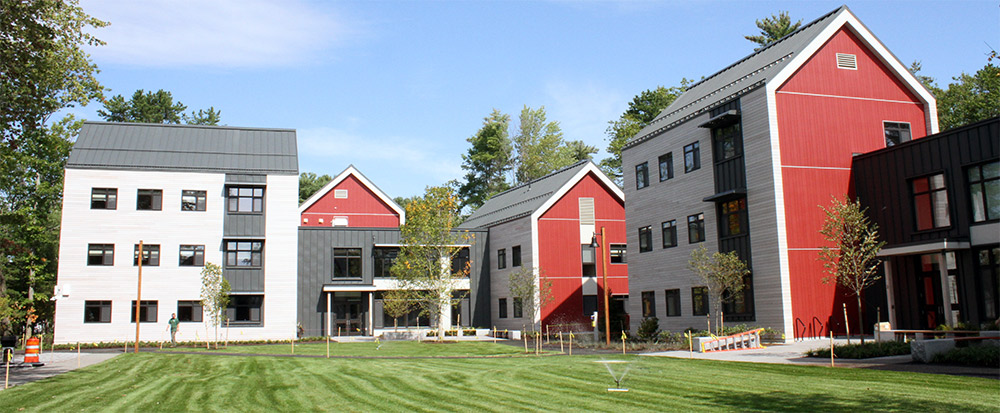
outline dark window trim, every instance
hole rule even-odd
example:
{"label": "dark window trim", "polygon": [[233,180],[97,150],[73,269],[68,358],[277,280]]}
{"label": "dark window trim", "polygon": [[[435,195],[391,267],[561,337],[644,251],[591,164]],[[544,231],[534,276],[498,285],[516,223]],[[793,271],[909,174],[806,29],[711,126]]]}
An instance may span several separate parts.
{"label": "dark window trim", "polygon": [[508,313],[507,298],[498,298],[498,318],[503,319],[508,318]]}
{"label": "dark window trim", "polygon": [[[161,257],[160,244],[143,244],[143,266],[159,266]],[[134,244],[133,259],[133,266],[138,266],[139,250],[139,244]]]}
{"label": "dark window trim", "polygon": [[[882,120],[883,131],[885,136],[885,147],[890,147],[912,140],[912,125],[908,122],[892,121]],[[895,132],[898,136],[892,136],[900,140],[897,142],[891,142],[891,132]],[[906,125],[906,127],[902,129],[902,125]],[[903,133],[905,130],[905,137]]]}
{"label": "dark window trim", "polygon": [[[332,260],[331,279],[336,280],[360,279],[364,277],[363,258],[363,247],[333,247],[332,252],[333,262]],[[343,267],[344,275],[338,276],[338,260],[343,260]],[[356,268],[357,274],[352,274],[354,268]],[[356,267],[351,264],[356,262]]]}
{"label": "dark window trim", "polygon": [[[207,210],[207,191],[201,190],[182,190],[181,197],[181,211],[189,211],[202,212]],[[193,209],[191,208],[186,208],[185,197],[194,197]]]}
{"label": "dark window trim", "polygon": [[[156,323],[158,320],[158,300],[142,300],[139,307],[140,317],[142,317],[141,323]],[[136,323],[136,301],[131,299],[130,323]]]}
{"label": "dark window trim", "polygon": [[[661,223],[662,248],[671,248],[677,246],[677,231],[676,220],[669,220]],[[670,232],[668,237],[668,228],[670,228]]]}
{"label": "dark window trim", "polygon": [[656,317],[655,291],[641,291],[641,313],[644,318]]}
{"label": "dark window trim", "polygon": [[[178,266],[183,266],[200,267],[204,266],[205,245],[189,245],[183,244],[179,246],[179,261]],[[192,254],[192,263],[188,264],[185,264],[184,253],[189,250]]]}
{"label": "dark window trim", "polygon": [[[223,239],[224,244],[225,262],[224,268],[235,269],[259,269],[264,267],[263,260],[264,240],[243,240]],[[250,265],[240,265],[239,252],[250,252]],[[250,244],[248,249],[241,249],[240,246],[245,243]],[[253,262],[256,255],[258,263],[254,266]],[[235,249],[230,249],[230,243],[234,244]]]}
{"label": "dark window trim", "polygon": [[[688,145],[684,146],[684,153],[685,173],[689,173],[700,169],[701,164],[700,159],[700,141],[696,141]],[[688,157],[689,152],[691,155],[691,161],[689,164]]]}
{"label": "dark window trim", "polygon": [[[263,294],[230,294],[230,303],[226,310],[226,316],[229,320],[229,324],[233,326],[250,327],[264,327],[264,308],[265,306]],[[236,316],[241,306],[251,310],[254,308],[258,308],[258,320],[252,320],[246,321],[240,320],[236,320]],[[255,297],[259,297],[259,307],[254,307],[252,302],[248,305],[237,306],[237,303],[240,299],[253,298]]]}
{"label": "dark window trim", "polygon": [[[112,300],[85,300],[84,305],[85,309],[83,322],[86,324],[93,323],[111,323]],[[88,320],[88,315],[95,307],[98,312],[96,320]]]}
{"label": "dark window trim", "polygon": [[[651,226],[645,226],[638,229],[639,245],[639,251],[640,253],[652,251],[652,237]],[[645,248],[643,245],[645,240]]]}
{"label": "dark window trim", "polygon": [[648,162],[644,162],[635,166],[636,178],[636,186],[637,190],[642,189],[649,186]]}
{"label": "dark window trim", "polygon": [[609,262],[612,264],[627,264],[627,244],[609,244]]}
{"label": "dark window trim", "polygon": [[672,152],[668,152],[658,158],[659,181],[662,182],[673,178],[673,165]]}
{"label": "dark window trim", "polygon": [[[747,202],[745,196],[737,199],[722,202],[718,203],[719,213],[720,219],[718,231],[720,240],[746,236],[750,234]],[[739,232],[731,233],[732,226],[730,221],[734,216],[737,221]],[[736,209],[727,209],[735,204]]]}
{"label": "dark window trim", "polygon": [[[88,244],[87,266],[114,266],[114,244]],[[101,264],[92,263],[90,259],[93,251],[101,251],[100,255],[102,260]]]}
{"label": "dark window trim", "polygon": [[[670,317],[675,317],[682,316],[682,307],[680,301],[680,289],[668,289],[664,290],[665,302],[665,310],[666,308],[665,316]],[[674,295],[676,306],[672,308],[670,304],[670,297]]]}
{"label": "dark window trim", "polygon": [[[915,233],[931,232],[949,229],[953,226],[952,202],[949,187],[949,175],[943,171],[936,172],[915,177],[908,180],[908,184],[910,193],[911,209],[913,213],[913,226]],[[926,195],[930,197],[931,216],[931,227],[921,229],[920,226],[917,197],[922,195]],[[938,219],[933,213],[934,204],[933,203],[934,194],[944,192],[946,207],[945,209],[947,222],[943,225],[939,225]],[[927,184],[927,190],[922,192],[917,192],[914,185],[919,180],[926,180]],[[931,178],[941,175],[942,184],[942,188],[931,188]]]}
{"label": "dark window trim", "polygon": [[[708,291],[707,287],[701,286],[691,287],[692,299],[692,311],[693,315],[698,316],[703,316],[709,314],[710,310],[710,300],[708,296]],[[698,301],[695,297],[702,296],[703,311],[699,311]]]}
{"label": "dark window trim", "polygon": [[[226,186],[226,210],[227,214],[236,215],[263,215],[265,208],[266,188],[259,185],[241,185],[231,184]],[[251,210],[240,210],[240,199],[251,199]],[[239,193],[245,189],[252,191],[250,195],[243,195]],[[255,194],[260,189],[260,195]],[[260,201],[258,210],[257,200]],[[236,191],[234,195],[233,190]]]}
{"label": "dark window trim", "polygon": [[[162,189],[149,189],[141,188],[137,189],[136,204],[136,211],[162,211],[162,197],[163,193]],[[150,197],[150,208],[141,208],[140,199],[145,196]]]}
{"label": "dark window trim", "polygon": [[[703,242],[706,240],[704,213],[700,213],[696,214],[690,215],[687,218],[687,224],[689,240],[689,244],[693,244]],[[692,225],[696,226],[693,232],[692,230]]]}
{"label": "dark window trim", "polygon": [[[204,313],[203,306],[200,300],[177,300],[177,309],[176,313],[179,322],[186,323],[201,323],[204,319]],[[188,317],[183,317],[182,307],[191,307],[191,319],[185,319]]]}
{"label": "dark window trim", "polygon": [[521,248],[520,244],[515,246],[511,247],[511,267],[521,267]]}
{"label": "dark window trim", "polygon": [[[984,178],[983,173],[984,166],[995,164],[1000,168],[1000,161],[995,160],[968,166],[965,169],[966,187],[969,194],[969,212],[970,220],[975,224],[994,222],[1000,221],[1000,214],[991,217],[989,199],[987,192],[988,184],[992,183],[998,187],[1000,187],[1000,176]],[[977,203],[983,210],[984,219],[976,220],[975,211]],[[980,192],[981,198],[978,203],[973,196],[973,187],[978,187]],[[973,171],[977,171],[978,177],[974,178],[970,175]],[[1000,188],[996,189],[1000,192]]]}
{"label": "dark window trim", "polygon": [[497,269],[506,269],[506,248],[502,248],[497,250]]}
{"label": "dark window trim", "polygon": [[523,318],[524,316],[523,308],[524,300],[520,297],[513,297],[513,311],[512,318]]}
{"label": "dark window trim", "polygon": [[[117,210],[117,188],[98,188],[92,188],[91,201],[91,205],[90,209],[103,210]],[[94,197],[103,196],[104,200],[102,201],[96,201]],[[101,203],[101,202],[105,203],[103,207],[95,207],[95,203]]]}

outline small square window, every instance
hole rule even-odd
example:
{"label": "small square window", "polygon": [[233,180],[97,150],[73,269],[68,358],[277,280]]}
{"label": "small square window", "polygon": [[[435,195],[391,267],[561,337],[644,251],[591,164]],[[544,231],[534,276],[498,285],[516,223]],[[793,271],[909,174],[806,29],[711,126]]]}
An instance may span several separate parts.
{"label": "small square window", "polygon": [[511,263],[512,267],[521,267],[521,246],[513,246],[511,249]]}
{"label": "small square window", "polygon": [[87,266],[112,266],[114,259],[114,244],[88,244],[88,257]]}
{"label": "small square window", "polygon": [[675,247],[677,244],[677,239],[676,220],[669,220],[671,221],[666,221],[661,224],[662,240],[662,247],[665,248]]}
{"label": "small square window", "polygon": [[883,125],[885,137],[885,144],[887,148],[911,140],[910,124],[901,122],[883,122]]}
{"label": "small square window", "polygon": [[177,317],[179,322],[203,322],[203,309],[201,301],[178,301],[177,308]]}
{"label": "small square window", "polygon": [[92,188],[91,209],[102,209],[115,210],[117,205],[117,188]]}
{"label": "small square window", "polygon": [[611,244],[609,248],[610,259],[609,261],[613,264],[622,264],[626,263],[626,244]]}
{"label": "small square window", "polygon": [[694,142],[684,147],[685,174],[696,170],[700,168],[700,142]]}
{"label": "small square window", "polygon": [[647,226],[639,228],[638,232],[639,246],[639,253],[647,252],[652,250],[652,243],[651,226]]}
{"label": "small square window", "polygon": [[204,255],[205,249],[204,245],[180,245],[179,256],[179,266],[204,266]]}
{"label": "small square window", "polygon": [[154,210],[158,211],[161,210],[162,204],[162,190],[156,189],[138,189],[137,194],[136,210]]}
{"label": "small square window", "polygon": [[111,323],[111,311],[112,301],[85,301],[84,323]]}
{"label": "small square window", "polygon": [[[157,322],[157,317],[158,301],[150,301],[142,300],[139,309],[139,316],[142,323],[153,323]],[[133,299],[130,315],[130,323],[136,323],[136,301]]]}
{"label": "small square window", "polygon": [[333,274],[333,278],[362,278],[362,248],[333,248],[333,259],[334,263]]}
{"label": "small square window", "polygon": [[[160,250],[159,245],[151,244],[144,244],[142,254],[142,266],[159,266],[159,262]],[[134,250],[133,263],[134,266],[138,266],[139,244],[135,244]]]}
{"label": "small square window", "polygon": [[181,197],[181,211],[206,211],[207,197],[207,191],[187,190],[183,190]]}
{"label": "small square window", "polygon": [[648,168],[648,164],[649,163],[645,162],[635,166],[636,176],[636,185],[637,189],[641,189],[646,187],[649,185]]}

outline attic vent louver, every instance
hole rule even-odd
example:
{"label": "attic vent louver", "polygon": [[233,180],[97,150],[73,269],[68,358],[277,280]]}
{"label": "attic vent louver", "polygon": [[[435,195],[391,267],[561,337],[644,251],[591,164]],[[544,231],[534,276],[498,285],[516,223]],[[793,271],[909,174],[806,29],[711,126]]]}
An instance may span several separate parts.
{"label": "attic vent louver", "polygon": [[579,198],[579,203],[580,225],[594,225],[595,221],[594,198],[584,198]]}
{"label": "attic vent louver", "polygon": [[837,66],[838,68],[856,70],[857,68],[857,64],[856,55],[850,54],[836,53]]}
{"label": "attic vent louver", "polygon": [[338,189],[334,190],[334,198],[339,199],[344,199],[348,198],[348,190],[344,189]]}

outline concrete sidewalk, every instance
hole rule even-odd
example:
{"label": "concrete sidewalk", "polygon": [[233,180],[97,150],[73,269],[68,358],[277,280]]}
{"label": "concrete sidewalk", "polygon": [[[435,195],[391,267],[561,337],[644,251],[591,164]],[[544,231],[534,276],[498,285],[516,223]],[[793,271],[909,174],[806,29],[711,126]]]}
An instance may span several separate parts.
{"label": "concrete sidewalk", "polygon": [[[123,353],[121,349],[114,350],[93,350],[81,352],[78,359],[77,351],[59,351],[40,354],[40,362],[45,365],[40,367],[20,366],[13,364],[9,370],[8,386],[12,387],[26,383],[50,377],[70,371],[102,362]],[[23,358],[23,354],[14,356],[15,363],[19,363]],[[0,369],[0,375],[5,373]],[[0,384],[0,391],[4,390]]]}
{"label": "concrete sidewalk", "polygon": [[[827,339],[797,341],[792,343],[771,345],[761,349],[755,349],[704,353],[683,351],[669,351],[640,354],[647,356],[660,356],[678,358],[691,358],[711,360],[815,366],[830,366],[830,358],[805,357],[805,353],[810,350],[829,347],[830,343]],[[882,370],[915,372],[982,377],[1000,379],[1000,369],[985,367],[975,367],[935,364],[926,364],[913,361],[911,355],[901,355],[864,359],[835,359],[835,367],[864,368]],[[847,339],[834,339],[835,345],[847,345]],[[858,343],[856,339],[851,343]]]}

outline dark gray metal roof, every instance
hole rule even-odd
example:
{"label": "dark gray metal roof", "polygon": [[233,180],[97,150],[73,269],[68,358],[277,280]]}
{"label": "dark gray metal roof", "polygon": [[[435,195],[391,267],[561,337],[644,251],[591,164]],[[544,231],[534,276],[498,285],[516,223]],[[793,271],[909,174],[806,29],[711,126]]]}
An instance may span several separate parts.
{"label": "dark gray metal roof", "polygon": [[246,173],[265,174],[298,174],[296,132],[292,129],[272,129],[217,126],[129,123],[85,122],[67,162],[66,168],[89,169],[141,170]]}
{"label": "dark gray metal roof", "polygon": [[588,165],[591,161],[581,161],[574,164],[527,183],[522,184],[493,196],[461,224],[458,228],[487,228],[502,223],[530,215],[541,206],[557,191],[561,188],[582,169]]}
{"label": "dark gray metal roof", "polygon": [[797,30],[751,54],[710,76],[690,86],[687,91],[680,96],[628,142],[625,147],[635,145],[702,113],[719,104],[724,103],[736,97],[761,86],[778,73],[819,34],[832,21],[839,15],[850,11],[845,5],[801,27]]}

